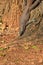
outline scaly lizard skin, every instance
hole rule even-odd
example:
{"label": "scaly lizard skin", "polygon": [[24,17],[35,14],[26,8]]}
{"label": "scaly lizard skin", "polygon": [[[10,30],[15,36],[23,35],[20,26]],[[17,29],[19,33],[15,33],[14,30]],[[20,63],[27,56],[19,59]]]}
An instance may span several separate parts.
{"label": "scaly lizard skin", "polygon": [[[30,12],[37,7],[37,6],[40,2],[42,0],[28,0],[29,3],[27,5],[22,14],[20,18],[20,24],[19,35],[22,36],[26,28],[27,21],[29,20],[30,16]],[[25,3],[24,2],[24,4],[25,4]]]}

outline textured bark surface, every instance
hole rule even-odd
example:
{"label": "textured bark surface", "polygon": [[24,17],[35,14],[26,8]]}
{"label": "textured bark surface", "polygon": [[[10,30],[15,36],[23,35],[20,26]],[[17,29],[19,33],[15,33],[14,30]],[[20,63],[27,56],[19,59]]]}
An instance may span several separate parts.
{"label": "textured bark surface", "polygon": [[43,0],[40,4],[40,5],[33,10],[31,11],[30,16],[29,22],[33,22],[27,26],[25,32],[21,37],[17,37],[19,33],[18,30],[19,32],[19,20],[22,13],[25,7],[22,6],[24,5],[22,1],[23,0],[18,1],[20,0],[0,0],[0,65],[43,65]]}

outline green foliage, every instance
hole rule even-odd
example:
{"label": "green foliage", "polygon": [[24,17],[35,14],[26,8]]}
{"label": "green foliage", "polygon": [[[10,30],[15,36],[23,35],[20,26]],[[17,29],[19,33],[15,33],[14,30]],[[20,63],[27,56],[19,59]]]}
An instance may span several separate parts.
{"label": "green foliage", "polygon": [[35,49],[39,49],[37,46],[33,45],[32,48]]}
{"label": "green foliage", "polygon": [[4,48],[0,47],[0,51],[4,51],[5,50],[10,48],[8,47]]}

